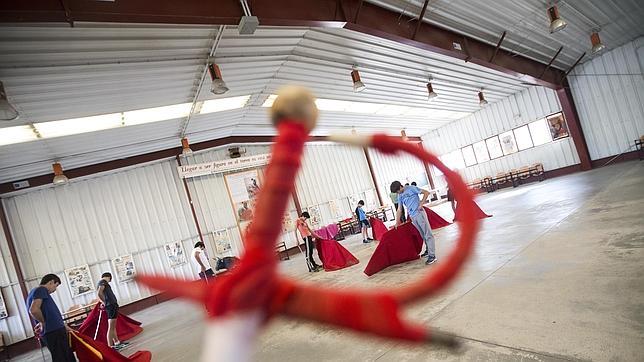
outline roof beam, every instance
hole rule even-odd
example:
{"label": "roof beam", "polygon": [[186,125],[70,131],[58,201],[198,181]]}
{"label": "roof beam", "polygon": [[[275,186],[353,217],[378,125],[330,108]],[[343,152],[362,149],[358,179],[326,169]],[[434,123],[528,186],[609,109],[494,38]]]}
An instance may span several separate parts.
{"label": "roof beam", "polygon": [[494,59],[496,56],[505,37],[507,33],[508,32],[504,31],[501,36],[496,46],[493,54],[489,61],[491,63],[493,63]]}
{"label": "roof beam", "polygon": [[550,67],[553,63],[557,57],[563,49],[563,47],[562,45],[551,59],[539,77],[540,79]]}
{"label": "roof beam", "polygon": [[421,11],[418,18],[416,27],[415,28],[411,38],[412,40],[415,39],[419,29],[423,22],[423,21],[426,11],[429,1],[430,0],[425,0]]}
{"label": "roof beam", "polygon": [[561,79],[561,81],[562,83],[567,76],[580,62],[584,57],[586,54],[586,52],[583,52],[581,55],[575,62],[564,74]]}
{"label": "roof beam", "polygon": [[[454,44],[463,42],[463,35],[422,21],[416,23],[400,20],[400,14],[360,0],[343,0],[342,4],[348,14],[359,15],[359,24],[336,21],[337,0],[275,0],[253,2],[253,14],[258,16],[262,25],[285,26],[340,27],[376,36],[430,51],[478,64],[519,78],[523,81],[556,89],[561,88],[561,79],[565,76],[563,71],[549,67],[540,79],[544,64],[520,55],[500,49],[494,57],[494,64],[489,61],[495,50],[495,46],[472,38],[467,38],[467,49],[469,54],[454,49]],[[78,0],[66,0],[69,12],[74,14],[73,18],[75,22],[161,23],[181,24],[238,25],[243,12],[237,0],[204,1],[200,0],[186,0],[179,2],[164,2],[164,6],[158,6],[158,2],[153,0],[136,0],[109,2]],[[59,0],[40,0],[34,3],[18,0],[5,0],[0,2],[0,22],[67,22],[66,13]],[[414,39],[410,39],[410,34],[414,34],[414,27],[418,28]]]}

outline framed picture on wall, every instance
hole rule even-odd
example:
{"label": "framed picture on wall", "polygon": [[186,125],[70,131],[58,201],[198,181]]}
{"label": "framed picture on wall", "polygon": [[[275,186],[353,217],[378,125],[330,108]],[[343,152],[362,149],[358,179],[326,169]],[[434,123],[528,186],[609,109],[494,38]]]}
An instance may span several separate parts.
{"label": "framed picture on wall", "polygon": [[217,254],[219,256],[232,251],[232,244],[230,236],[228,229],[221,229],[216,231],[212,232],[212,235],[215,247],[215,251]]}
{"label": "framed picture on wall", "polygon": [[66,276],[72,297],[73,298],[89,293],[94,292],[94,286],[88,264],[66,269],[64,272]]}
{"label": "framed picture on wall", "polygon": [[1,290],[0,291],[0,319],[3,319],[8,317],[8,313]]}
{"label": "framed picture on wall", "polygon": [[481,141],[474,143],[472,146],[478,163],[480,163],[491,160],[490,159],[490,158],[485,141]]}
{"label": "framed picture on wall", "polygon": [[466,168],[467,167],[472,166],[477,164],[477,162],[473,147],[474,146],[470,145],[465,147],[461,149]]}
{"label": "framed picture on wall", "polygon": [[569,136],[567,125],[562,113],[559,113],[554,115],[547,117],[548,124],[551,134],[553,140],[564,138]]}
{"label": "framed picture on wall", "polygon": [[125,283],[133,280],[136,274],[136,271],[132,255],[130,254],[112,259],[112,264],[119,283]]}
{"label": "framed picture on wall", "polygon": [[341,200],[330,200],[329,203],[329,207],[331,215],[334,219],[338,219],[343,217],[343,213],[341,209],[341,204],[342,204]]}
{"label": "framed picture on wall", "polygon": [[316,206],[312,206],[308,207],[308,213],[309,213],[311,218],[310,218],[309,222],[312,227],[317,229],[318,227],[322,226],[322,219],[319,205],[314,205]]}
{"label": "framed picture on wall", "polygon": [[507,131],[509,132],[500,133],[499,138],[501,144],[501,148],[503,152],[504,155],[507,155],[518,152],[518,150],[514,134],[512,131]]}
{"label": "framed picture on wall", "polygon": [[348,198],[350,210],[352,210],[356,208],[358,203],[362,198],[362,195],[360,194],[353,194],[355,195],[350,195]]}
{"label": "framed picture on wall", "polygon": [[378,203],[376,199],[375,190],[367,190],[365,193],[365,206],[367,210],[373,210],[378,208],[379,207]]}
{"label": "framed picture on wall", "polygon": [[167,259],[171,268],[175,268],[184,264],[186,264],[186,257],[181,241],[177,241],[165,245],[164,248]]}
{"label": "framed picture on wall", "polygon": [[488,151],[489,154],[491,159],[495,159],[503,156],[503,152],[500,144],[498,136],[494,136],[485,140],[486,143]]}

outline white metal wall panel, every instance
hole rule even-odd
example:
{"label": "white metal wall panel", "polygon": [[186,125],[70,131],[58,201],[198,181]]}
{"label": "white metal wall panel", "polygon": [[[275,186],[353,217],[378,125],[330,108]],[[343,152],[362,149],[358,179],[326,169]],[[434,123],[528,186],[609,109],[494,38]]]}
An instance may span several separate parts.
{"label": "white metal wall panel", "polygon": [[618,154],[634,149],[633,141],[644,134],[644,79],[642,75],[644,68],[644,36],[604,54],[576,67],[569,77],[569,81],[590,155],[593,160]]}
{"label": "white metal wall panel", "polygon": [[3,232],[0,229],[0,256],[2,260],[0,264],[0,290],[8,312],[8,317],[0,320],[0,333],[5,336],[5,343],[10,344],[28,338],[32,330],[28,321],[21,290],[19,286],[12,259],[9,250],[7,241]]}
{"label": "white metal wall panel", "polygon": [[[532,87],[526,90],[489,105],[472,115],[430,132],[423,137],[424,146],[438,155],[443,155],[471,144],[513,129],[549,115],[560,111],[561,107],[554,91],[543,87]],[[535,147],[472,166],[466,168],[460,172],[467,180],[488,176],[493,176],[502,171],[506,171],[539,162],[543,163],[546,170],[561,168],[579,163],[579,159],[572,139],[569,137],[564,139]],[[445,187],[444,182],[439,177],[437,187]]]}
{"label": "white metal wall panel", "polygon": [[403,183],[410,183],[415,181],[419,183],[427,179],[426,171],[421,161],[412,156],[407,154],[393,155],[387,155],[371,148],[369,152],[379,192],[385,204],[392,204],[391,200],[389,196],[390,192],[390,184],[394,181],[399,181]]}
{"label": "white metal wall panel", "polygon": [[302,167],[297,177],[296,188],[300,203],[303,209],[313,206],[319,205],[322,218],[322,224],[329,224],[338,220],[332,215],[329,204],[330,200],[340,200],[339,206],[344,217],[350,217],[356,206],[349,203],[349,196],[355,195],[364,200],[366,192],[373,192],[374,187],[363,150],[359,148],[346,145],[325,143],[305,145]]}
{"label": "white metal wall panel", "polygon": [[[225,174],[215,174],[186,179],[188,184],[198,221],[203,235],[226,228],[232,240],[232,254],[239,255],[243,249],[242,237],[236,223],[235,211],[232,207],[225,181]],[[227,150],[231,145],[224,147],[197,153],[182,158],[182,164],[196,164],[229,159]],[[267,145],[242,145],[246,150],[246,156],[268,153],[271,148]],[[210,245],[210,251],[214,249],[214,245]]]}
{"label": "white metal wall panel", "polygon": [[[196,232],[183,186],[178,176],[175,161],[163,161],[128,170],[74,182],[64,186],[46,188],[13,196],[4,200],[18,255],[29,288],[36,286],[43,275],[49,273],[57,273],[64,282],[53,296],[61,310],[67,310],[73,305],[87,303],[96,298],[94,293],[72,298],[63,271],[72,267],[86,264],[90,266],[93,281],[97,282],[103,272],[112,270],[110,259],[132,253],[138,273],[159,273],[179,278],[194,278],[192,267],[189,263],[173,269],[169,267],[163,248],[166,243],[182,240],[186,253],[190,252]],[[134,283],[119,283],[115,281],[112,287],[123,304],[152,295],[151,291]],[[19,339],[32,334],[27,320],[23,318],[24,331],[11,332]],[[20,295],[19,289],[14,288],[14,294]]]}

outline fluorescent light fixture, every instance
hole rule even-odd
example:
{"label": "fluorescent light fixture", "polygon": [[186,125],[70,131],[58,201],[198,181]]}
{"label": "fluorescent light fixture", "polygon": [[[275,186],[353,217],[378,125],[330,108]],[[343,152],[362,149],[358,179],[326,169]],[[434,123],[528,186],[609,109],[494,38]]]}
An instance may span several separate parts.
{"label": "fluorescent light fixture", "polygon": [[554,33],[559,31],[563,29],[567,26],[567,23],[562,19],[561,18],[559,14],[558,7],[554,5],[547,9],[548,15],[549,17],[551,22],[549,27],[550,33]]}
{"label": "fluorescent light fixture", "polygon": [[122,113],[113,113],[109,114],[70,119],[49,122],[35,123],[34,127],[43,138],[50,138],[84,133],[120,127],[122,124]]}
{"label": "fluorescent light fixture", "polygon": [[199,114],[205,114],[224,111],[241,108],[245,106],[249,99],[251,95],[245,95],[247,96],[242,96],[225,98],[215,99],[204,101]]}
{"label": "fluorescent light fixture", "polygon": [[277,95],[273,94],[271,94],[265,101],[262,105],[262,107],[272,107],[272,106],[274,102],[277,97]]}
{"label": "fluorescent light fixture", "polygon": [[142,124],[173,119],[186,117],[189,115],[192,104],[190,103],[183,103],[174,105],[151,108],[125,112],[123,113],[124,125],[126,126]]}
{"label": "fluorescent light fixture", "polygon": [[31,141],[39,139],[37,135],[32,127],[28,125],[24,125],[22,126],[16,126],[12,127],[0,128],[0,146]]}
{"label": "fluorescent light fixture", "polygon": [[592,53],[595,54],[600,52],[605,49],[605,45],[602,43],[600,38],[598,32],[592,32],[591,35]]}
{"label": "fluorescent light fixture", "polygon": [[367,114],[373,114],[385,106],[384,104],[369,103],[363,102],[352,102],[351,106],[347,110],[346,108],[346,112],[354,113]]}
{"label": "fluorescent light fixture", "polygon": [[0,121],[11,121],[15,120],[19,118],[19,113],[12,104],[8,101],[8,97],[5,90],[2,82],[0,82]]}

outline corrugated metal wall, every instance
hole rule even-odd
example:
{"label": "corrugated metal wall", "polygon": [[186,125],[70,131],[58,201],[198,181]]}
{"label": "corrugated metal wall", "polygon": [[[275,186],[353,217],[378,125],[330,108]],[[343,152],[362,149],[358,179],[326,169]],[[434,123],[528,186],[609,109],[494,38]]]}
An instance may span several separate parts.
{"label": "corrugated metal wall", "polygon": [[396,155],[387,155],[371,148],[369,152],[379,192],[384,203],[388,205],[393,204],[389,196],[390,192],[390,184],[394,181],[399,181],[404,184],[405,183],[417,182],[419,186],[424,186],[428,183],[426,172],[422,162],[418,160],[414,157],[406,154]]}
{"label": "corrugated metal wall", "polygon": [[644,47],[644,36],[577,66],[569,76],[569,81],[590,155],[593,160],[618,154],[630,150],[634,150],[633,141],[644,134]]}
{"label": "corrugated metal wall", "polygon": [[[443,155],[460,148],[524,125],[553,113],[561,111],[561,107],[555,92],[543,87],[532,87],[526,90],[489,105],[470,116],[437,129],[430,132],[423,137],[424,146],[439,155]],[[521,167],[539,162],[543,163],[546,170],[561,168],[579,163],[579,159],[572,139],[569,137],[465,168],[460,173],[468,180],[495,175],[499,172]],[[444,187],[443,181],[435,187]]]}
{"label": "corrugated metal wall", "polygon": [[7,241],[3,232],[0,229],[0,255],[2,259],[0,267],[0,290],[8,312],[8,317],[4,319],[0,319],[0,333],[4,334],[5,343],[10,344],[26,338],[31,335],[31,329],[25,308],[21,290],[19,285],[14,266],[9,250]]}
{"label": "corrugated metal wall", "polygon": [[[374,188],[362,149],[341,145],[320,143],[306,144],[302,167],[296,181],[296,189],[302,209],[314,206],[320,206],[322,225],[338,221],[331,213],[328,202],[332,200],[341,200],[345,216],[350,216],[352,208],[348,202],[348,196],[356,194],[363,198],[365,192],[373,192]],[[233,252],[242,248],[241,239],[223,175],[219,174],[198,177],[189,179],[188,183],[203,234],[227,227],[237,245],[233,246]],[[181,159],[188,164],[200,163],[228,159],[227,147],[197,153]],[[270,152],[270,146],[265,145],[244,146],[247,156]],[[297,239],[295,232],[287,232],[281,237],[288,247],[295,247]],[[293,221],[298,215],[292,202],[289,208],[289,215]]]}
{"label": "corrugated metal wall", "polygon": [[[198,237],[183,182],[177,175],[177,160],[171,159],[73,181],[69,185],[30,190],[7,196],[3,202],[28,288],[34,288],[45,273],[57,273],[64,282],[53,296],[63,312],[74,305],[87,303],[96,298],[94,293],[72,298],[63,270],[88,263],[95,284],[103,272],[112,270],[111,258],[132,253],[138,272],[157,273],[193,279],[195,274],[190,263],[174,269],[170,268],[162,246],[181,239],[185,252],[189,253]],[[318,205],[322,219],[320,226],[337,221],[339,217],[332,214],[331,201],[336,201],[344,217],[351,216],[357,199],[377,200],[364,152],[360,148],[327,143],[315,143],[306,145],[302,171],[297,175],[296,188],[303,209]],[[243,247],[223,175],[209,175],[186,180],[203,234],[227,227],[234,243],[232,254],[239,254]],[[32,336],[31,329],[4,235],[0,235],[0,251],[3,261],[0,267],[0,286],[11,316],[0,321],[0,332],[7,334],[9,344]],[[396,159],[372,152],[376,176],[388,180],[390,175],[411,175],[422,172],[422,165],[410,159]],[[152,291],[133,283],[119,284],[116,279],[113,285],[120,302],[124,304],[152,295]],[[182,164],[193,164],[228,158],[227,146],[182,157]],[[271,152],[268,145],[245,146],[247,156]],[[281,237],[290,248],[296,244],[296,233],[292,230]],[[290,214],[293,219],[297,217],[295,206],[291,203]],[[209,250],[215,249],[211,242]]]}
{"label": "corrugated metal wall", "polygon": [[[194,278],[192,267],[189,263],[173,269],[169,267],[163,248],[164,244],[181,240],[186,252],[190,251],[194,242],[196,231],[186,196],[176,170],[176,161],[169,160],[111,174],[73,182],[64,186],[45,188],[17,195],[3,200],[28,289],[35,287],[42,276],[48,273],[57,273],[64,282],[53,296],[61,310],[67,310],[73,305],[87,303],[96,298],[94,293],[72,298],[64,273],[65,269],[86,264],[90,266],[93,282],[97,282],[103,272],[112,270],[110,259],[121,255],[132,254],[138,272],[159,273],[179,278]],[[125,304],[151,295],[151,291],[134,283],[119,283],[115,280],[113,287],[121,303]],[[23,319],[23,330],[13,327],[8,330],[16,341],[32,334],[27,320]],[[19,288],[13,287],[16,303],[23,303]],[[17,311],[22,314],[25,308],[20,304]]]}

